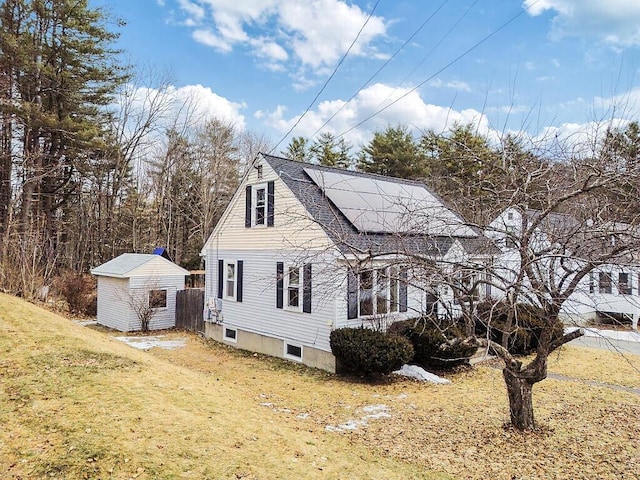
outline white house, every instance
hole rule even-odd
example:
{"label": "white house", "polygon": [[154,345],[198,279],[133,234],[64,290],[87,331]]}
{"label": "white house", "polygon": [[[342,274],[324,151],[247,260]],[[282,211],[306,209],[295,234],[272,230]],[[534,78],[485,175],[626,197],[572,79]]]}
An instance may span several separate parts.
{"label": "white house", "polygon": [[189,272],[159,255],[153,254],[139,254],[125,253],[91,270],[91,273],[97,277],[97,322],[102,325],[122,331],[142,330],[141,319],[146,314],[149,319],[149,330],[155,330],[175,327],[176,292],[184,289],[185,279]]}
{"label": "white house", "polygon": [[335,371],[335,360],[330,350],[329,337],[333,329],[350,326],[373,325],[416,316],[439,305],[452,305],[452,291],[428,282],[425,270],[438,262],[460,263],[471,257],[485,261],[487,241],[441,202],[423,183],[308,164],[259,153],[248,170],[230,203],[202,250],[206,265],[205,335],[239,348],[285,358],[331,371]]}
{"label": "white house", "polygon": [[[640,316],[640,264],[635,256],[625,256],[624,260],[598,266],[586,277],[582,279],[575,291],[564,303],[561,313],[565,322],[580,324],[607,319],[630,321],[633,328],[637,329]],[[608,224],[606,229],[600,228],[592,236],[604,231],[610,234],[603,240],[589,238],[589,221],[581,223],[569,214],[551,213],[540,224],[533,234],[532,249],[538,252],[546,252],[548,268],[556,270],[558,280],[562,275],[562,266],[560,250],[554,249],[552,243],[564,244],[562,253],[570,258],[564,261],[582,262],[589,258],[589,252],[596,252],[599,247],[598,241],[616,242],[616,232],[627,232],[629,227],[622,224]],[[501,266],[501,277],[508,281],[519,270],[520,260],[517,241],[525,224],[531,224],[540,214],[538,210],[510,207],[503,211],[490,225],[485,234],[494,240],[502,252],[496,263]]]}

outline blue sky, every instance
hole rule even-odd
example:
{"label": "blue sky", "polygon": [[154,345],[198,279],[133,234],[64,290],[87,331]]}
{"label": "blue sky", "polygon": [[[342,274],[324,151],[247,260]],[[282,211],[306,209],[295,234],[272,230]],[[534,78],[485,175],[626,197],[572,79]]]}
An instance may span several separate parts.
{"label": "blue sky", "polygon": [[[326,0],[90,0],[93,6],[105,6],[113,15],[127,21],[118,43],[133,64],[170,72],[177,99],[192,95],[208,113],[277,142],[299,121],[291,134],[309,137],[325,130],[344,137],[356,146],[369,141],[373,132],[401,122],[418,133],[426,129],[444,131],[455,122],[475,122],[483,133],[497,136],[508,131],[525,131],[532,136],[551,134],[572,135],[612,118],[622,122],[640,118],[640,0],[452,0]],[[304,117],[300,119],[360,31],[359,37],[327,86]],[[405,95],[403,99],[388,107],[391,101]],[[388,61],[384,69],[363,86]],[[287,138],[277,150],[285,149]]]}

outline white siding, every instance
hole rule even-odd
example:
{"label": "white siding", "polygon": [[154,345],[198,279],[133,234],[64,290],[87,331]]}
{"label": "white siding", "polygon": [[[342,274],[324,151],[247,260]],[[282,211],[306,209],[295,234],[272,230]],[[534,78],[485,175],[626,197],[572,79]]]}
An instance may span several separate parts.
{"label": "white siding", "polygon": [[129,303],[129,283],[128,279],[122,279],[99,276],[97,280],[97,322],[102,325],[121,331],[130,331],[131,320],[135,317]]}
{"label": "white siding", "polygon": [[[240,250],[218,252],[218,257],[213,250],[207,255],[206,268],[206,299],[217,297],[218,260],[232,261],[243,260],[243,301],[222,300],[222,319],[224,325],[314,348],[330,352],[329,335],[332,328],[335,312],[335,291],[327,281],[328,272],[326,268],[334,263],[331,255],[327,254],[301,259],[296,257],[292,251],[288,255],[280,251],[269,251],[251,252]],[[312,263],[312,314],[276,308],[276,262],[282,262],[286,265],[293,265],[297,259],[299,265],[306,263]]]}
{"label": "white siding", "polygon": [[159,278],[181,276],[183,277],[183,286],[184,284],[184,275],[189,273],[177,265],[165,259],[158,255],[155,256],[157,257],[145,263],[139,267],[128,273],[128,276],[134,277],[142,277]]}
{"label": "white siding", "polygon": [[[238,189],[223,216],[204,246],[205,250],[273,250],[285,248],[291,249],[318,250],[326,249],[331,243],[323,229],[316,223],[310,219],[310,215],[295,196],[267,163],[263,162],[263,178],[258,181],[256,171],[253,167]],[[270,181],[275,181],[274,198],[274,226],[270,227],[264,226],[245,227],[245,186],[250,185],[264,184]]]}
{"label": "white siding", "polygon": [[[166,308],[160,308],[156,310],[150,322],[149,330],[155,330],[171,328],[175,327],[176,301],[176,292],[184,289],[185,278],[184,275],[167,275],[159,277],[154,276],[148,277],[132,277],[130,280],[130,287],[133,294],[137,300],[146,304],[148,303],[149,290],[167,290],[167,299]],[[134,318],[132,324],[130,324],[130,330],[139,330],[140,326],[139,319]]]}

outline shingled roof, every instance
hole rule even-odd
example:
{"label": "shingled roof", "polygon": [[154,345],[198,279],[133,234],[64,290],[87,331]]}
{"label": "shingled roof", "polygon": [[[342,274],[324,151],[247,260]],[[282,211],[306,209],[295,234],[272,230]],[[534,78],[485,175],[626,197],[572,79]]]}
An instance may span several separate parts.
{"label": "shingled roof", "polygon": [[377,256],[387,254],[403,253],[437,258],[445,254],[457,239],[469,253],[492,253],[495,249],[488,239],[475,231],[475,237],[457,237],[449,235],[439,236],[390,232],[362,232],[356,228],[305,171],[307,169],[330,172],[338,172],[343,175],[380,180],[424,188],[464,224],[464,220],[457,214],[451,210],[422,182],[321,166],[287,159],[265,154],[261,154],[264,159],[274,170],[307,210],[312,217],[324,230],[340,251],[347,255],[358,255]]}

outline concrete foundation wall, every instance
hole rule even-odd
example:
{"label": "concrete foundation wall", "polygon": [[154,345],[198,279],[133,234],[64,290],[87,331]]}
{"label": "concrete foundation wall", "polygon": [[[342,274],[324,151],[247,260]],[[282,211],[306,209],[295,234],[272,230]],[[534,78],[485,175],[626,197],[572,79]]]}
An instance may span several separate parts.
{"label": "concrete foundation wall", "polygon": [[300,345],[296,342],[292,342],[282,339],[267,336],[239,329],[235,327],[228,327],[236,330],[236,342],[223,337],[224,327],[222,324],[216,324],[205,321],[205,337],[210,338],[216,341],[241,349],[246,350],[301,363],[314,368],[318,368],[327,371],[332,372],[336,372],[336,363],[335,358],[331,353],[308,346],[303,346],[302,360],[297,360],[285,355],[285,344],[290,343],[296,345]]}

